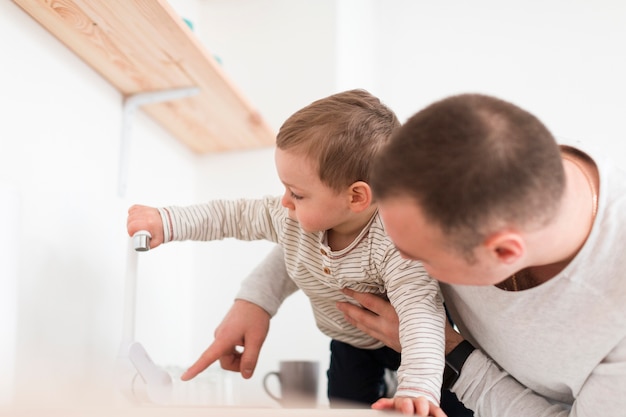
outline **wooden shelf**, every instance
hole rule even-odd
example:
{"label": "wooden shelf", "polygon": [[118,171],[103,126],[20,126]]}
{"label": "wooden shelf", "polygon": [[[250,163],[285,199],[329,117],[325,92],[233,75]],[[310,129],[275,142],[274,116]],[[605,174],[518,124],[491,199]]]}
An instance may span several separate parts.
{"label": "wooden shelf", "polygon": [[198,153],[245,149],[274,145],[275,134],[259,113],[236,88],[213,57],[199,41],[193,32],[165,0],[12,0],[99,73],[126,97],[137,93],[187,87],[199,87],[199,95],[173,101],[143,105],[142,109],[173,135]]}

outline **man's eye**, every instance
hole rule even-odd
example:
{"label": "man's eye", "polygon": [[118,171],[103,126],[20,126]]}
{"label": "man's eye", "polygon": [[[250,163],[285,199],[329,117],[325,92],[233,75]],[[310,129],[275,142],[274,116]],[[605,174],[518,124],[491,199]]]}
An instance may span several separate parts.
{"label": "man's eye", "polygon": [[303,197],[294,193],[295,192],[291,192],[291,197],[296,200],[301,200]]}

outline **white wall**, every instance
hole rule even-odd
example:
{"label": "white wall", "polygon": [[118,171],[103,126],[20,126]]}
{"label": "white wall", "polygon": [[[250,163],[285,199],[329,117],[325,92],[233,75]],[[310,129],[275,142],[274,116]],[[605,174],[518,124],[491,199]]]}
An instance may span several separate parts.
{"label": "white wall", "polygon": [[[403,121],[430,102],[451,94],[474,92],[492,94],[514,102],[536,114],[564,142],[581,140],[615,148],[617,155],[625,155],[626,126],[622,122],[626,109],[623,98],[626,93],[626,54],[626,3],[619,0],[602,0],[593,2],[560,0],[544,1],[504,2],[495,0],[453,1],[370,0],[363,3],[358,0],[342,0],[341,35],[345,32],[356,41],[345,47],[362,52],[355,58],[340,60],[349,53],[340,53],[338,76],[343,81],[339,89],[351,87],[349,74],[358,73],[363,62],[373,62],[377,72],[365,80],[366,86],[374,91],[392,107]],[[354,20],[354,7],[366,9],[360,13],[369,23]]]}
{"label": "white wall", "polygon": [[[274,172],[272,149],[201,156],[193,154],[139,112],[133,127],[129,187],[125,199],[116,195],[122,96],[12,2],[0,2],[0,48],[5,56],[0,71],[0,109],[3,115],[0,127],[0,186],[20,208],[17,218],[3,219],[14,224],[17,262],[0,265],[18,276],[2,278],[0,288],[15,292],[16,328],[9,315],[0,317],[1,329],[13,334],[2,338],[0,368],[14,374],[0,380],[0,388],[12,382],[16,401],[55,403],[77,398],[81,402],[108,399],[108,375],[120,342],[126,254],[125,216],[127,207],[134,201],[152,205],[185,204],[218,197],[258,196],[281,191]],[[494,0],[444,2],[396,0],[253,1],[179,0],[171,3],[195,24],[198,36],[223,62],[225,70],[276,130],[288,115],[311,101],[337,91],[358,87],[368,88],[396,110],[402,121],[433,100],[457,92],[478,91],[510,99],[536,113],[559,137],[579,139],[610,147],[619,158],[624,158],[626,127],[623,123],[626,63],[626,5],[617,0],[527,2],[506,5]],[[212,339],[212,333],[230,305],[241,279],[270,248],[267,243],[218,242],[209,244],[175,243],[140,256],[137,334],[157,363],[182,367],[190,364]],[[262,354],[257,375],[249,382],[234,381],[235,390],[245,389],[249,402],[270,404],[260,390],[260,375],[275,367],[278,358],[301,356],[327,361],[327,341],[314,327],[306,301],[297,294],[279,311]]]}
{"label": "white wall", "polygon": [[337,1],[331,0],[262,0],[252,1],[200,0],[198,34],[206,45],[222,62],[224,68],[243,92],[262,110],[262,114],[276,130],[291,113],[317,99],[336,92]]}
{"label": "white wall", "polygon": [[[73,401],[100,401],[109,395],[108,377],[120,342],[126,253],[125,212],[131,201],[156,202],[159,195],[191,201],[195,192],[195,156],[141,114],[137,115],[132,137],[131,166],[127,196],[124,200],[116,195],[122,97],[106,82],[11,1],[0,3],[0,48],[5,55],[0,72],[0,108],[2,116],[0,139],[0,184],[15,191],[20,209],[18,218],[2,218],[6,222],[17,222],[17,236],[13,242],[15,254],[3,252],[0,256],[17,257],[17,290],[11,295],[17,302],[17,323],[15,335],[3,335],[2,340],[15,340],[14,354],[0,357],[2,364],[13,368],[14,400],[31,404]],[[192,275],[192,254],[173,248],[171,256],[156,260],[164,274]],[[174,297],[189,298],[189,285],[171,291]],[[157,167],[166,165],[177,174],[173,177]],[[179,315],[189,317],[183,303]],[[175,329],[174,336],[189,337]],[[182,265],[174,265],[172,258],[181,261]],[[158,277],[155,286],[163,285]]]}
{"label": "white wall", "polygon": [[17,301],[18,271],[18,249],[15,243],[20,238],[18,226],[20,218],[20,208],[18,192],[15,188],[0,182],[0,218],[5,219],[5,226],[3,231],[0,235],[0,333],[0,341],[0,404],[9,403],[14,395],[15,359],[17,348],[17,315],[18,305]]}

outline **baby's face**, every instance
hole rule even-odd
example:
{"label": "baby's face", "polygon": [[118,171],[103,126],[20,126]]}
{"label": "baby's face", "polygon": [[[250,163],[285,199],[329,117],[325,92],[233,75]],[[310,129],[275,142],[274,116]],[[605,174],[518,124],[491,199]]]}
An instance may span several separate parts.
{"label": "baby's face", "polygon": [[277,149],[275,153],[275,161],[278,175],[285,188],[285,192],[282,199],[282,203],[289,211],[289,217],[299,222],[300,226],[307,232],[325,231],[333,228],[342,222],[350,212],[345,196],[322,183],[317,174],[314,162],[301,153],[291,152]]}

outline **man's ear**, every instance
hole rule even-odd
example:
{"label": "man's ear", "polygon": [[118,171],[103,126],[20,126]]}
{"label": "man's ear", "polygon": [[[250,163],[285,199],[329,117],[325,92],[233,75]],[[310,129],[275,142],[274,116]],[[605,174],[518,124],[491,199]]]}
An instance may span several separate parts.
{"label": "man's ear", "polygon": [[357,181],[350,185],[348,194],[350,209],[355,212],[360,212],[366,209],[371,205],[373,196],[370,186],[366,182],[362,181]]}
{"label": "man's ear", "polygon": [[525,244],[524,240],[520,234],[514,231],[501,231],[488,236],[484,243],[484,246],[496,262],[510,265],[518,261],[525,253]]}

